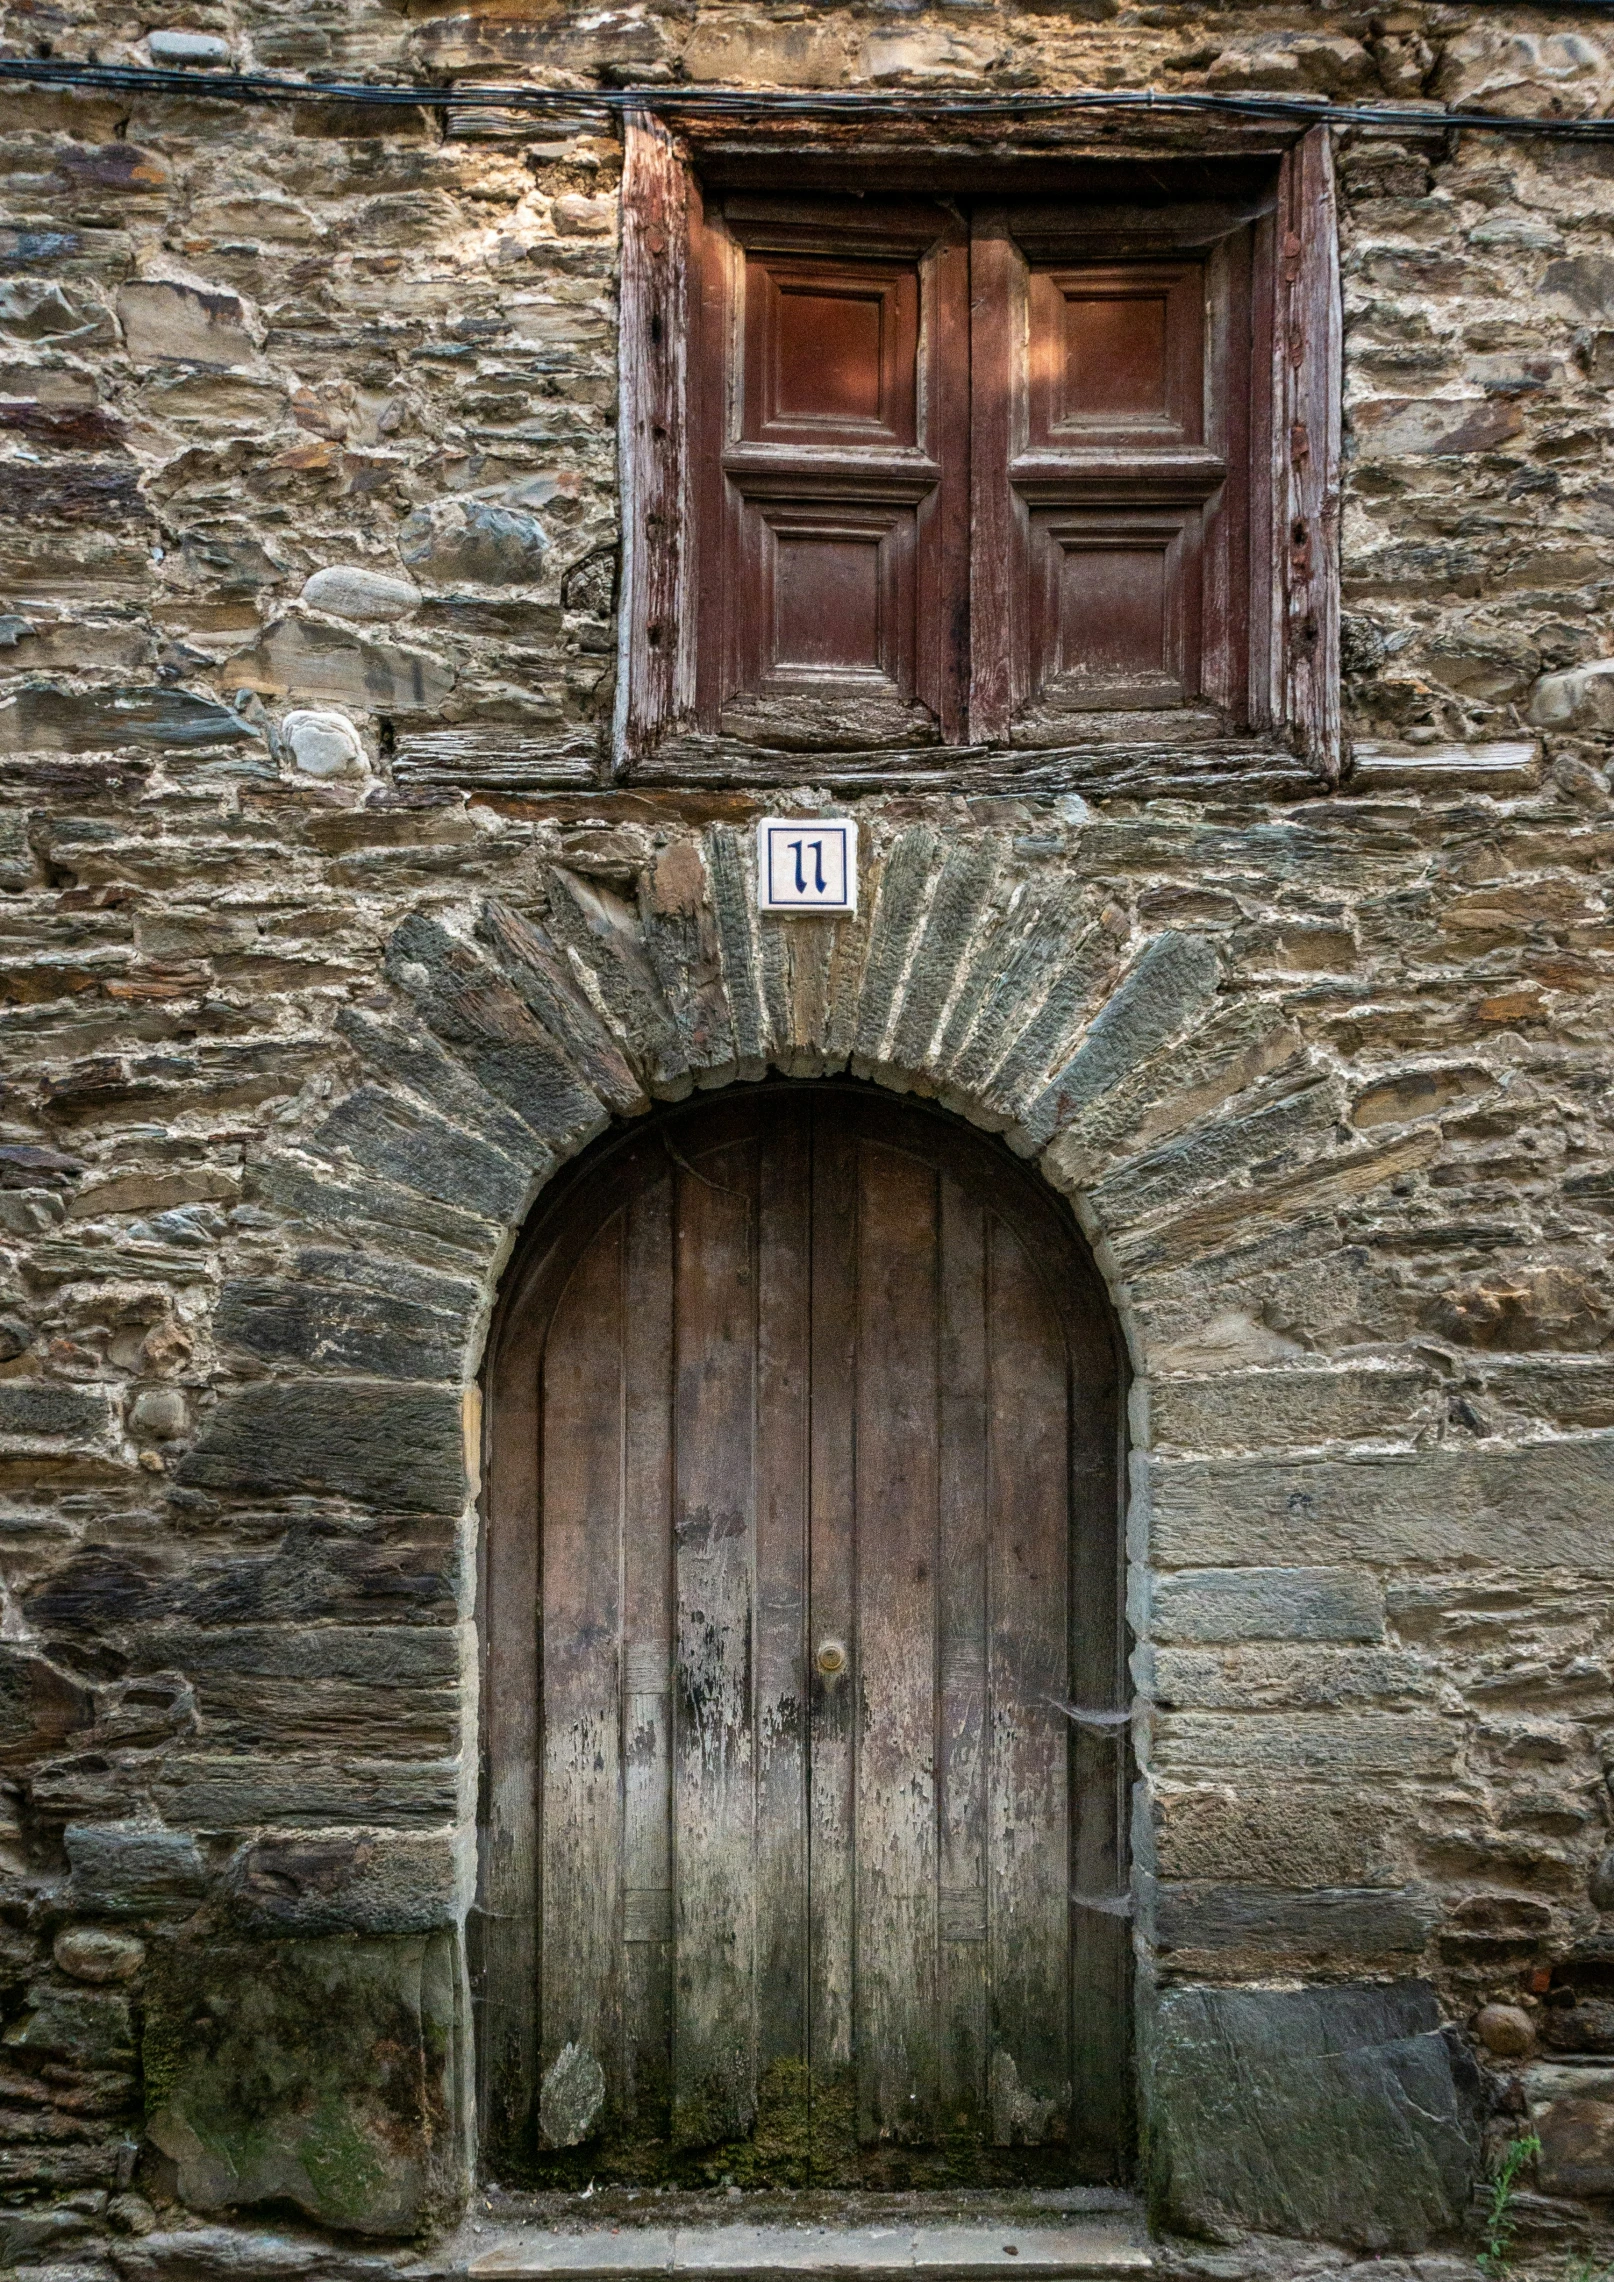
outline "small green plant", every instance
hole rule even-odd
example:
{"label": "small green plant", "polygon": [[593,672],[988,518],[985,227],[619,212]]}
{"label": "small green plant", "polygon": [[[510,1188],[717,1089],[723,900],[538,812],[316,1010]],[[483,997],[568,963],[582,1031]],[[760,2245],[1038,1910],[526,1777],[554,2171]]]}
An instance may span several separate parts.
{"label": "small green plant", "polygon": [[1494,2282],[1500,2282],[1508,2275],[1510,2246],[1518,2224],[1516,2203],[1520,2173],[1541,2154],[1541,2141],[1532,2134],[1509,2142],[1492,2172],[1484,2218],[1484,2245],[1477,2261],[1480,2271]]}

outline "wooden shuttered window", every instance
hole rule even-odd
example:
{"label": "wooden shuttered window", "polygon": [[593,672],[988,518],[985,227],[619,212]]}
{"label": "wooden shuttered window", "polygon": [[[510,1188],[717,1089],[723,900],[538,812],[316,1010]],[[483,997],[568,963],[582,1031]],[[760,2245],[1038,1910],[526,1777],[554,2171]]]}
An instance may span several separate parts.
{"label": "wooden shuttered window", "polygon": [[[655,464],[630,491],[628,595],[654,596],[655,638],[629,634],[625,761],[670,776],[695,753],[935,751],[964,744],[1026,753],[1101,742],[1188,744],[1253,737],[1294,745],[1326,776],[1337,772],[1338,299],[1328,133],[1318,129],[1283,157],[1166,200],[1139,175],[1137,202],[1091,198],[1000,200],[707,191],[643,134],[636,169],[655,196],[662,268],[634,236],[635,153],[630,135],[625,323],[655,299],[686,332],[659,397],[647,364],[625,352],[627,440],[657,435]],[[659,492],[653,529],[641,503]]]}

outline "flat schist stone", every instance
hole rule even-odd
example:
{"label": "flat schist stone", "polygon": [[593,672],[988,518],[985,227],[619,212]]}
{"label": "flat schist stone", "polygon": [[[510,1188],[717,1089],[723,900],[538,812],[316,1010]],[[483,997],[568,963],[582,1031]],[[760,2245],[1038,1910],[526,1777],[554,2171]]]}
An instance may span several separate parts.
{"label": "flat schist stone", "polygon": [[627,2227],[613,2233],[514,2230],[468,2260],[466,2274],[493,2282],[548,2276],[625,2278],[675,2275],[720,2276],[736,2282],[765,2282],[808,2275],[879,2278],[916,2274],[959,2281],[1011,2272],[1049,2278],[1103,2277],[1149,2272],[1154,2262],[1141,2235],[1122,2222],[1093,2219],[1048,2228],[972,2225],[845,2228],[811,2225],[656,2229]]}

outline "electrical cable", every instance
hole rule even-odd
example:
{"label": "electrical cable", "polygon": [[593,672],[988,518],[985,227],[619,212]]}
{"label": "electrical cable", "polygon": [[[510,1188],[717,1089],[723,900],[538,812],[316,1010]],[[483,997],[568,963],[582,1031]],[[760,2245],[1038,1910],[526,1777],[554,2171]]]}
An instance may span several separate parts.
{"label": "electrical cable", "polygon": [[[1470,131],[1586,142],[1614,142],[1614,118],[1562,117],[1448,110],[1434,103],[1349,104],[1281,94],[1135,90],[930,94],[887,90],[753,91],[730,88],[646,86],[600,89],[478,84],[432,86],[297,79],[187,67],[100,65],[53,58],[0,58],[0,81],[251,104],[300,103],[468,110],[530,110],[536,114],[642,110],[683,117],[1033,120],[1102,112],[1209,114],[1260,122],[1386,129],[1404,133]],[[1614,0],[1596,0],[1613,15]]]}

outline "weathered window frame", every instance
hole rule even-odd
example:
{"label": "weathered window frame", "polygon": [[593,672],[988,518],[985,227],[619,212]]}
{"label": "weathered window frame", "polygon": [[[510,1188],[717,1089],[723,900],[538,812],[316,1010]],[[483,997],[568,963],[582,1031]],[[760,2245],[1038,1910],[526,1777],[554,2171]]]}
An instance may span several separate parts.
{"label": "weathered window frame", "polygon": [[[778,767],[738,767],[718,750],[707,757],[682,733],[658,762],[658,747],[695,721],[700,629],[692,554],[696,481],[689,348],[699,278],[693,253],[702,211],[698,159],[658,114],[637,109],[626,116],[622,212],[620,437],[624,553],[613,768],[619,779],[768,781]],[[1325,783],[1337,783],[1342,761],[1339,689],[1339,495],[1342,410],[1342,317],[1331,131],[1317,124],[1279,152],[1276,210],[1257,240],[1255,291],[1271,310],[1271,325],[1256,337],[1269,361],[1268,384],[1251,386],[1252,464],[1261,453],[1270,472],[1270,547],[1252,543],[1249,577],[1252,676],[1249,739],[1251,746],[1296,755]],[[940,779],[982,753],[977,746],[938,746],[926,754],[925,776]],[[1046,756],[1003,750],[1006,773]],[[810,774],[825,774],[826,756],[800,757]],[[769,163],[781,165],[789,152],[770,147]]]}

